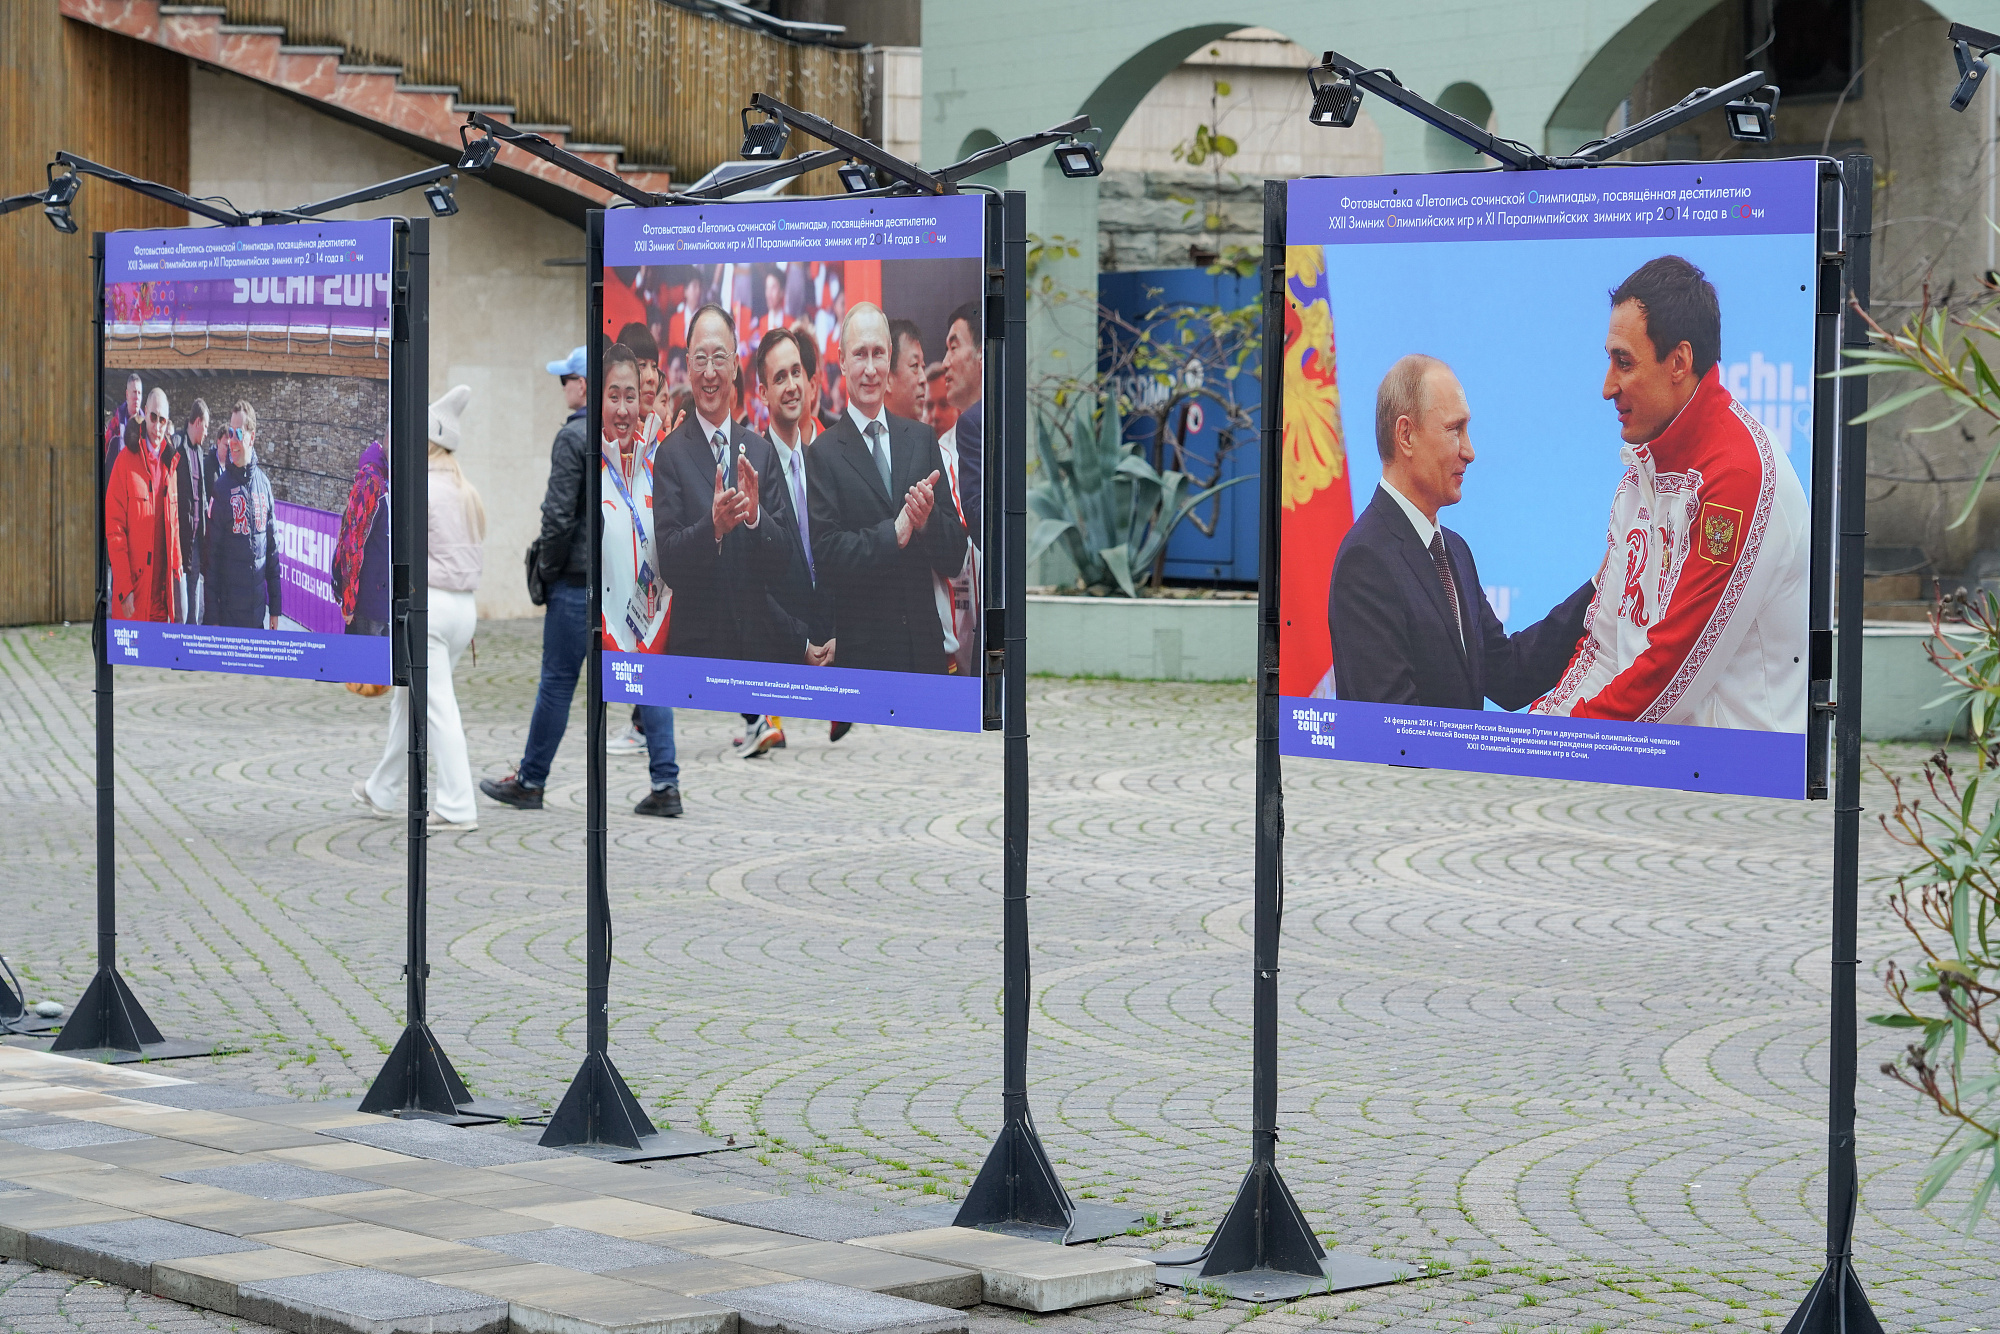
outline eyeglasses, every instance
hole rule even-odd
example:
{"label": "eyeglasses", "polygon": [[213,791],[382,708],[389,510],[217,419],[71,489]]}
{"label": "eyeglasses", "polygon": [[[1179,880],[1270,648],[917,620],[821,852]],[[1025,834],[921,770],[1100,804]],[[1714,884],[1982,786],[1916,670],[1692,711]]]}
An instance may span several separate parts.
{"label": "eyeglasses", "polygon": [[725,369],[733,363],[733,355],[728,353],[693,353],[688,359],[690,365],[694,370]]}

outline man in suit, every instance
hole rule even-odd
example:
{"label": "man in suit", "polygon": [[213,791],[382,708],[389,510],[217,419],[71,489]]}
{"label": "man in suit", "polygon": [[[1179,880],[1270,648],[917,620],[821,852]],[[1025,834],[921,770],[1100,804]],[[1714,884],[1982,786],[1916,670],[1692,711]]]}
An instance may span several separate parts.
{"label": "man in suit", "polygon": [[1438,512],[1461,499],[1464,473],[1475,457],[1469,436],[1470,411],[1463,389],[1446,363],[1415,353],[1392,365],[1377,393],[1376,436],[1384,474],[1375,496],[1341,542],[1328,601],[1337,697],[1359,701],[1476,710],[1489,698],[1507,710],[1522,708],[1556,685],[1581,634],[1595,586],[1587,581],[1540,622],[1509,637],[1486,600],[1470,548],[1459,535],[1439,526]]}
{"label": "man in suit", "polygon": [[797,551],[785,487],[765,481],[780,477],[779,462],[768,441],[731,417],[737,372],[735,321],[720,306],[706,305],[691,322],[688,363],[695,408],[659,445],[653,460],[654,535],[658,567],[672,594],[665,653],[721,659],[801,662],[804,644],[794,643],[767,590],[783,581]]}
{"label": "man in suit", "polygon": [[794,561],[785,581],[770,592],[794,639],[803,645],[803,662],[813,666],[833,665],[836,650],[831,609],[818,583],[812,560],[805,418],[809,407],[808,382],[798,335],[786,327],[765,332],[756,351],[754,367],[760,396],[769,413],[770,441],[779,458],[780,471],[772,485],[784,485],[801,559]]}
{"label": "man in suit", "polygon": [[926,425],[888,413],[884,402],[892,367],[892,335],[887,317],[871,302],[850,305],[840,327],[841,371],[848,388],[847,412],[815,442],[808,456],[809,508],[815,570],[832,601],[842,667],[945,674],[954,666],[945,653],[932,576],[957,576],[967,554],[967,533],[943,479],[945,468],[935,435]]}

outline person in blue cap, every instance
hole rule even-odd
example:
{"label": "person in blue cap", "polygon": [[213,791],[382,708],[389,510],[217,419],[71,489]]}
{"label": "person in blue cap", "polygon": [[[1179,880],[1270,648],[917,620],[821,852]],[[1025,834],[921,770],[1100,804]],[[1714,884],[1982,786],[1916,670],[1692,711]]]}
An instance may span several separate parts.
{"label": "person in blue cap", "polygon": [[[561,379],[568,414],[554,441],[539,538],[533,548],[538,575],[547,589],[541,673],[524,753],[514,772],[501,779],[481,779],[480,789],[489,799],[517,809],[541,810],[550,766],[566,729],[571,703],[590,643],[587,582],[590,511],[587,502],[588,468],[594,467],[598,451],[588,439],[587,405],[587,348],[579,345],[564,359],[547,363],[547,371]],[[650,793],[636,813],[672,817],[683,813],[675,768],[673,782]],[[663,709],[665,757],[671,767],[671,714]]]}

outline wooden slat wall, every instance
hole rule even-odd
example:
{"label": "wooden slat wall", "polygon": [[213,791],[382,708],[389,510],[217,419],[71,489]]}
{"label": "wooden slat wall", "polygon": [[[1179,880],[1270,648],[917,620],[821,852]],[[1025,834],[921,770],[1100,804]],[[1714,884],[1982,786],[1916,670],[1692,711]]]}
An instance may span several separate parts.
{"label": "wooden slat wall", "polygon": [[350,60],[402,66],[407,83],[458,85],[464,102],[514,104],[521,122],[569,124],[575,141],[624,145],[627,163],[672,165],[675,179],[690,182],[720,162],[736,158],[741,139],[739,109],[759,90],[853,128],[864,124],[864,59],[859,51],[793,43],[658,0],[225,0],[230,23],[283,25],[290,43],[343,46]]}
{"label": "wooden slat wall", "polygon": [[[92,405],[89,232],[127,227],[186,225],[186,214],[98,181],[85,182],[74,209],[80,233],[62,237],[33,209],[0,218],[0,461],[0,625],[88,619],[94,590],[95,414]],[[188,80],[186,60],[165,51],[61,18],[56,0],[6,0],[0,9],[0,192],[11,194],[41,186],[46,164],[59,148],[184,189],[188,182]]]}

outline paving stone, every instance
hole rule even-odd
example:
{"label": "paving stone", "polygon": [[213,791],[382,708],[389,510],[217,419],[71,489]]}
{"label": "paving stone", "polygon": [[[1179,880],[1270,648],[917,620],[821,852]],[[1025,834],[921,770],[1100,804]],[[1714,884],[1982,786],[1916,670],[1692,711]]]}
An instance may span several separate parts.
{"label": "paving stone", "polygon": [[671,1292],[693,1296],[729,1289],[760,1286],[784,1282],[798,1276],[740,1261],[708,1258],[697,1258],[620,1270],[616,1275],[620,1281],[642,1284]]}
{"label": "paving stone", "polygon": [[346,1223],[327,1226],[256,1234],[254,1240],[357,1266],[368,1266],[416,1277],[518,1263],[499,1253],[367,1223]]}
{"label": "paving stone", "polygon": [[[1822,1238],[1827,805],[1292,760],[1286,767],[1287,909],[1281,964],[1280,1165],[1310,1225],[1342,1249],[1456,1266],[1449,1276],[1324,1301],[1331,1329],[1588,1329],[1778,1328],[1813,1276]],[[793,720],[787,749],[751,765],[731,753],[732,714],[676,713],[687,818],[652,822],[622,813],[646,786],[640,761],[612,763],[611,857],[618,951],[611,1001],[612,1044],[634,1093],[662,1125],[759,1140],[756,1152],[676,1161],[705,1184],[786,1194],[826,1189],[883,1204],[962,1197],[1000,1125],[998,739],[861,726],[835,746],[820,726]],[[1030,1091],[1041,1134],[1071,1196],[1154,1212],[1163,1226],[1121,1253],[1205,1242],[1236,1192],[1248,1150],[1253,691],[1236,685],[1031,680],[1034,999]],[[331,1104],[364,1091],[402,1027],[402,829],[354,818],[347,790],[373,761],[380,706],[296,681],[121,670],[118,695],[120,836],[166,861],[121,903],[121,926],[140,939],[126,974],[166,1032],[204,1032],[241,1050],[218,1064],[103,1067],[0,1045],[0,1090],[31,1083],[113,1094],[170,1083],[149,1068]],[[584,712],[580,692],[543,812],[483,809],[480,833],[432,844],[433,1028],[481,1094],[549,1106],[582,1057]],[[92,912],[91,720],[88,627],[0,630],[0,744],[11,746],[5,800],[30,814],[0,887],[12,956],[34,960],[50,995],[79,996],[94,964],[74,929]],[[2000,1293],[1990,1238],[1955,1232],[1948,1203],[1912,1207],[1939,1130],[1920,1103],[1875,1073],[1901,1046],[1894,1033],[1862,1026],[1859,1142],[1868,1183],[1857,1222],[1857,1260],[1890,1329],[1994,1328]],[[497,775],[519,757],[540,664],[540,621],[481,621],[476,668],[462,661],[457,692],[475,769]],[[1146,1301],[1041,1323],[1053,1330],[1216,1330],[1244,1319],[1241,1306],[1185,1323]],[[659,1241],[734,1264],[801,1240],[712,1222]],[[420,1160],[328,1139],[253,1156],[334,1172]],[[1876,898],[1864,896],[1859,953],[1871,975],[1909,940]],[[655,1171],[538,1161],[485,1170],[597,1168],[604,1180],[520,1174],[543,1189],[616,1190]],[[0,1178],[26,1180],[87,1164],[0,1141]],[[1486,1310],[1567,1285],[1589,1294],[1554,1316]],[[1908,855],[1864,822],[1863,875],[1893,875]],[[239,744],[224,763],[187,741],[191,708]],[[1864,756],[1907,772],[1924,748],[1869,743]],[[1886,810],[1886,782],[1865,768],[1862,804]],[[973,1313],[975,1328],[1014,1330],[1014,1313]],[[1458,1302],[1483,1304],[1472,1326],[1444,1319]],[[1860,1008],[1881,1008],[1869,975]]]}
{"label": "paving stone", "polygon": [[963,1312],[815,1280],[796,1280],[791,1282],[716,1292],[709,1299],[737,1310],[741,1334],[965,1334],[967,1323]]}
{"label": "paving stone", "polygon": [[526,1142],[473,1132],[432,1122],[382,1120],[377,1123],[326,1128],[318,1133],[326,1136],[417,1157],[432,1159],[469,1167],[493,1166],[540,1160],[563,1160],[567,1155]]}
{"label": "paving stone", "polygon": [[348,1170],[345,1175],[374,1187],[388,1187],[443,1197],[465,1197],[515,1189],[532,1189],[532,1183],[523,1183],[490,1169],[461,1167],[450,1163],[421,1159],[405,1159],[382,1165],[364,1165]]}
{"label": "paving stone", "polygon": [[302,1334],[331,1334],[334,1330],[354,1334],[502,1334],[508,1327],[508,1305],[504,1301],[397,1273],[356,1267],[245,1283],[238,1289],[238,1315]]}
{"label": "paving stone", "polygon": [[509,1268],[440,1276],[436,1281],[508,1300],[512,1331],[523,1334],[734,1334],[736,1315],[729,1307],[712,1301],[671,1294],[652,1287],[625,1282],[620,1276],[587,1275],[572,1269],[529,1262]]}
{"label": "paving stone", "polygon": [[5,1129],[0,1129],[0,1138],[29,1148],[58,1150],[149,1139],[154,1137],[142,1132],[84,1121],[69,1121],[61,1124]]}
{"label": "paving stone", "polygon": [[188,1083],[124,1091],[118,1095],[131,1100],[187,1110],[225,1110],[263,1106],[292,1104],[294,1100],[223,1085]]}
{"label": "paving stone", "polygon": [[67,1151],[92,1161],[162,1175],[170,1173],[243,1162],[241,1155],[194,1145],[171,1139],[149,1137],[110,1144],[83,1146]]}
{"label": "paving stone", "polygon": [[979,1270],[984,1302],[1035,1312],[1047,1312],[1117,1301],[1130,1301],[1154,1292],[1156,1268],[1150,1260],[1138,1259],[1107,1248],[1060,1246],[963,1228],[949,1227],[856,1240],[855,1245]]}
{"label": "paving stone", "polygon": [[799,1278],[822,1280],[948,1307],[965,1308],[982,1301],[982,1275],[977,1269],[910,1257],[838,1242],[818,1242],[755,1252],[753,1261],[757,1266]]}
{"label": "paving stone", "polygon": [[237,1299],[240,1284],[348,1268],[336,1262],[275,1247],[264,1247],[257,1250],[156,1261],[152,1268],[151,1291],[158,1296],[232,1316],[240,1315]]}
{"label": "paving stone", "polygon": [[29,1236],[26,1258],[34,1263],[141,1290],[150,1288],[150,1268],[154,1261],[261,1249],[260,1245],[221,1233],[151,1217],[37,1229]]}
{"label": "paving stone", "polygon": [[873,1209],[847,1201],[816,1195],[792,1195],[740,1203],[705,1206],[693,1211],[701,1216],[826,1241],[840,1241],[912,1230],[912,1223],[894,1209]]}
{"label": "paving stone", "polygon": [[589,1273],[595,1273],[696,1258],[691,1253],[569,1227],[549,1227],[542,1230],[463,1238],[464,1244],[509,1255],[525,1261],[548,1264]]}
{"label": "paving stone", "polygon": [[231,1195],[226,1202],[206,1202],[180,1207],[156,1203],[148,1206],[147,1211],[157,1216],[238,1236],[249,1236],[269,1232],[305,1229],[334,1225],[345,1221],[343,1217],[294,1202],[265,1201]]}
{"label": "paving stone", "polygon": [[696,1215],[633,1201],[600,1197],[581,1202],[513,1205],[511,1211],[559,1225],[570,1226],[627,1238],[669,1236],[702,1229],[705,1221]]}
{"label": "paving stone", "polygon": [[270,1162],[239,1162],[231,1165],[165,1173],[168,1179],[207,1185],[270,1201],[286,1201],[352,1193],[374,1189],[375,1183],[289,1164]]}
{"label": "paving stone", "polygon": [[27,1259],[30,1235],[41,1229],[129,1220],[138,1217],[130,1212],[71,1197],[31,1190],[25,1191],[10,1191],[0,1206],[0,1259]]}
{"label": "paving stone", "polygon": [[361,1193],[315,1200],[315,1206],[333,1214],[450,1241],[471,1237],[545,1229],[549,1223],[523,1214],[473,1205],[458,1199],[435,1197],[407,1191],[384,1188]]}
{"label": "paving stone", "polygon": [[730,1223],[701,1221],[697,1215],[697,1222],[703,1224],[673,1234],[672,1245],[702,1256],[719,1258],[750,1257],[753,1263],[756,1252],[797,1246],[800,1240],[794,1235]]}

